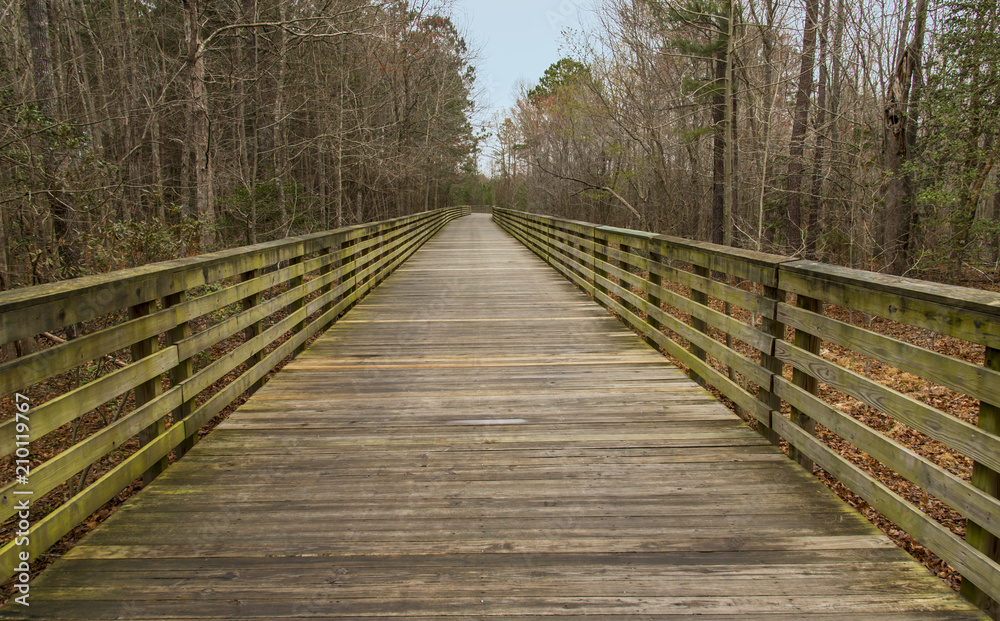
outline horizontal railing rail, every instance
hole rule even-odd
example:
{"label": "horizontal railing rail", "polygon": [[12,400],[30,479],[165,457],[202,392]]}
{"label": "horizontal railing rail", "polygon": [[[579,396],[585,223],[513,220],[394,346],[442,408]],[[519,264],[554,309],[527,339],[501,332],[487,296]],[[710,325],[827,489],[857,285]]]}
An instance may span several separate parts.
{"label": "horizontal railing rail", "polygon": [[[643,336],[647,342],[678,360],[696,381],[717,390],[771,442],[787,441],[791,457],[811,470],[815,463],[962,574],[962,592],[988,612],[1000,598],[1000,571],[997,548],[1000,523],[1000,294],[889,276],[704,243],[495,208],[494,221]],[[817,435],[817,425],[920,489],[933,501],[944,503],[967,520],[964,539],[892,489],[884,480],[833,449]],[[884,365],[895,376],[906,374],[928,386],[939,387],[954,399],[972,400],[977,411],[971,421],[873,378],[839,359],[834,350],[845,352],[868,365]],[[850,319],[859,311],[869,318],[882,318],[888,326],[924,331],[930,340],[944,334],[972,353],[972,361],[937,351],[927,343],[912,343],[892,331],[856,326]],[[905,426],[931,448],[927,451],[905,444],[852,412],[856,404],[886,420],[886,427]],[[938,445],[973,462],[971,476],[933,456]]]}
{"label": "horizontal railing rail", "polygon": [[[145,267],[0,293],[0,344],[45,339],[54,345],[0,364],[0,392],[6,412],[0,422],[0,455],[11,478],[0,488],[0,522],[6,522],[8,535],[0,552],[0,578],[8,579],[22,561],[33,560],[139,478],[149,481],[167,466],[169,454],[179,457],[196,443],[200,429],[236,400],[258,388],[279,363],[302,349],[306,341],[359,301],[449,221],[469,213],[468,207],[442,209],[406,217],[155,264]],[[54,453],[48,437],[71,426],[71,441]],[[106,472],[88,484],[88,472],[102,462]],[[83,424],[100,416],[101,424]]]}

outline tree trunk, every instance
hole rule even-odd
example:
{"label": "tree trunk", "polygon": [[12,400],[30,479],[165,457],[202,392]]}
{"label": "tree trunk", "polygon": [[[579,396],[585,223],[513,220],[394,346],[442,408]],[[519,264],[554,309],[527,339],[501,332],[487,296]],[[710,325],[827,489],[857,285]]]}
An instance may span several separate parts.
{"label": "tree trunk", "polygon": [[4,209],[0,208],[0,291],[7,290],[11,286],[7,251],[9,246],[7,232],[7,226]]}
{"label": "tree trunk", "polygon": [[775,45],[774,25],[775,17],[775,6],[773,0],[765,0],[765,14],[766,25],[761,27],[761,37],[763,53],[764,114],[764,124],[763,133],[764,151],[761,169],[760,188],[758,199],[758,213],[757,250],[773,246],[775,231],[774,226],[766,226],[767,215],[766,200],[768,186],[769,160],[771,146],[772,124],[773,109],[775,108],[778,91],[773,82],[773,52]]}
{"label": "tree trunk", "polygon": [[823,18],[819,41],[819,79],[815,120],[816,142],[813,157],[811,190],[808,201],[805,251],[807,258],[817,260],[817,240],[819,236],[820,195],[823,182],[827,140],[827,102],[828,74],[827,65],[829,24],[831,17],[831,0],[824,0]]}
{"label": "tree trunk", "polygon": [[818,13],[818,0],[805,0],[806,16],[803,32],[803,46],[791,137],[787,180],[786,227],[786,244],[790,253],[800,254],[804,246],[802,215],[802,182],[805,136],[808,124],[809,113],[813,84],[813,75],[815,60]]}
{"label": "tree trunk", "polygon": [[[122,80],[123,98],[122,107],[125,127],[123,156],[126,160],[124,184],[126,208],[138,209],[140,200],[140,181],[142,175],[138,149],[140,140],[139,133],[140,121],[136,118],[138,109],[138,80],[136,68],[137,64],[132,57],[135,47],[130,9],[123,0],[116,0],[117,16],[121,34],[121,51],[119,61],[122,65],[118,78]],[[148,218],[153,214],[143,213],[142,218]]]}
{"label": "tree trunk", "polygon": [[[271,124],[269,148],[273,159],[272,178],[276,186],[276,197],[278,205],[280,222],[282,229],[281,237],[287,236],[291,225],[288,219],[287,200],[284,187],[284,177],[288,165],[287,158],[287,125],[285,121],[284,94],[287,59],[287,45],[284,27],[278,27],[278,47],[277,54],[278,72],[274,105],[273,118]],[[280,22],[286,22],[286,7],[285,0],[278,0],[279,18]],[[275,133],[278,137],[275,145]]]}
{"label": "tree trunk", "polygon": [[[831,53],[832,76],[830,85],[829,112],[831,117],[830,128],[831,142],[835,145],[840,142],[840,125],[839,120],[843,75],[843,69],[841,61],[846,15],[845,0],[838,0]],[[830,183],[826,182],[823,194],[829,196],[827,189]]]}
{"label": "tree trunk", "polygon": [[161,160],[162,141],[159,114],[155,109],[151,111],[150,132],[151,163],[155,194],[154,199],[157,204],[158,216],[162,224],[166,224],[167,215],[166,210],[165,184],[163,174],[163,168]]}
{"label": "tree trunk", "polygon": [[714,60],[714,91],[711,110],[713,127],[713,181],[711,231],[711,243],[723,244],[725,240],[725,212],[728,201],[726,197],[726,155],[727,147],[725,143],[727,131],[724,125],[727,116],[726,109],[727,105],[726,90],[720,87],[727,78],[727,62],[724,51],[720,51]]}
{"label": "tree trunk", "polygon": [[206,78],[204,51],[201,46],[202,42],[198,0],[183,0],[185,12],[185,34],[187,45],[187,58],[190,99],[188,104],[190,113],[188,120],[188,136],[194,157],[193,215],[199,222],[199,251],[204,251],[214,243],[214,216],[210,162],[210,132],[208,111],[209,107]]}
{"label": "tree trunk", "polygon": [[[105,139],[108,133],[104,115],[99,115],[98,110],[103,108],[96,100],[96,96],[108,99],[109,93],[103,82],[101,71],[96,73],[97,87],[96,91],[91,87],[89,73],[81,63],[86,55],[85,47],[80,37],[81,24],[87,24],[87,12],[85,7],[77,7],[75,1],[62,7],[64,11],[69,12],[76,10],[76,14],[63,15],[61,19],[49,25],[55,33],[57,45],[60,35],[64,36],[67,48],[71,80],[75,81],[80,103],[82,104],[88,133],[93,143],[93,151],[104,155],[109,155]],[[63,93],[71,93],[70,88],[64,88]],[[60,21],[66,25],[60,30]]]}
{"label": "tree trunk", "polygon": [[[59,172],[58,146],[47,132],[39,132],[39,138],[42,154],[43,193],[47,196],[52,216],[53,240],[59,261],[59,271],[62,276],[71,277],[80,269],[77,245],[77,227],[73,211],[62,191]],[[24,0],[23,5],[27,21],[33,73],[35,96],[40,110],[46,118],[45,122],[54,123],[57,117],[57,95],[52,77],[54,73],[49,27],[48,9],[45,0]]]}
{"label": "tree trunk", "polygon": [[[245,240],[247,244],[255,244],[257,240],[258,219],[257,198],[257,150],[253,148],[248,137],[255,133],[257,104],[256,87],[247,88],[247,84],[256,84],[257,69],[257,38],[255,32],[251,27],[242,32],[237,42],[240,72],[235,81],[236,108],[234,133],[237,141],[237,152],[240,178],[247,193],[247,201],[245,217]],[[243,0],[240,7],[241,12],[240,19],[244,22],[255,22],[257,14],[257,0]]]}
{"label": "tree trunk", "polygon": [[333,159],[333,205],[335,217],[333,225],[336,229],[343,227],[343,169],[344,121],[346,100],[345,95],[345,76],[340,76],[339,93],[336,109],[336,146]]}
{"label": "tree trunk", "polygon": [[916,119],[907,119],[910,109],[916,110],[911,104],[910,95],[915,74],[919,74],[922,52],[928,0],[917,0],[913,40],[908,44],[904,44],[908,34],[908,25],[899,36],[904,45],[889,83],[884,112],[884,158],[887,178],[885,196],[884,238],[886,271],[899,276],[909,267],[908,247],[910,239],[913,210],[910,174],[904,170],[910,138],[910,133],[914,131]]}
{"label": "tree trunk", "polygon": [[992,223],[995,228],[991,236],[992,256],[992,261],[995,270],[1000,264],[1000,192],[995,192],[992,198]]}
{"label": "tree trunk", "polygon": [[736,134],[737,102],[735,94],[735,14],[735,0],[728,0],[727,27],[727,40],[725,74],[725,143],[726,147],[724,167],[725,187],[725,196],[723,220],[723,245],[733,246],[734,213],[738,206],[738,192],[736,180],[736,168],[738,164]]}

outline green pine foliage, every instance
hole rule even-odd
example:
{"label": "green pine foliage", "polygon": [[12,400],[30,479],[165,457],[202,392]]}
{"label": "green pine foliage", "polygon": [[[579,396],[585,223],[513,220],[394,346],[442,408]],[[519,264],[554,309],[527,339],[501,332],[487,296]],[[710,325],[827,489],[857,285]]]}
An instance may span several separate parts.
{"label": "green pine foliage", "polygon": [[967,262],[980,265],[989,259],[984,250],[997,240],[998,224],[986,211],[997,190],[996,176],[992,173],[1000,147],[997,131],[1000,126],[1000,7],[995,0],[944,0],[945,15],[934,51],[927,65],[927,84],[921,117],[925,119],[917,143],[918,152],[912,166],[917,178],[920,216],[924,221],[920,228],[925,238],[924,267],[943,268],[954,274]]}

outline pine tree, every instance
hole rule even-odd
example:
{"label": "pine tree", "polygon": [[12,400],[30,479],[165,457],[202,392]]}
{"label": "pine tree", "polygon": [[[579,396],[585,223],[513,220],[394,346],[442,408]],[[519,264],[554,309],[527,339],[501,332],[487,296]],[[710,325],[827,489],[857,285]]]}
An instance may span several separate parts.
{"label": "pine tree", "polygon": [[735,25],[741,20],[741,10],[736,0],[689,0],[682,2],[648,0],[664,31],[673,34],[671,44],[680,53],[705,66],[705,76],[701,79],[687,79],[685,87],[699,101],[707,102],[711,109],[713,145],[713,179],[711,231],[711,242],[732,245],[733,214],[737,204],[736,177],[735,87],[734,82],[735,53],[734,49]]}
{"label": "pine tree", "polygon": [[929,239],[925,241],[928,248],[940,247],[942,241],[948,256],[936,256],[937,261],[946,261],[955,275],[959,273],[974,243],[992,229],[995,236],[997,223],[977,218],[977,213],[985,198],[990,195],[988,183],[1000,149],[1000,47],[1000,7],[995,0],[946,0],[945,7],[947,11],[937,43],[936,53],[928,64],[928,75],[920,158],[916,165],[921,185],[919,200],[926,217],[939,221],[944,226],[924,228],[932,231],[938,229],[947,232],[944,240]]}

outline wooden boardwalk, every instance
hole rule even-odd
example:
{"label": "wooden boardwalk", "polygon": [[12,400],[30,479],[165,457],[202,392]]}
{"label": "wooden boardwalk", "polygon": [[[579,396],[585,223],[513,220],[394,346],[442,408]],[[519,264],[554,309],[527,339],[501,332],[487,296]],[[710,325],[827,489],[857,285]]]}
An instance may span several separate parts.
{"label": "wooden boardwalk", "polygon": [[541,618],[673,619],[697,615],[702,619],[979,619],[983,617],[800,468],[787,459],[609,315],[480,214],[455,221],[176,465],[141,492],[33,583],[29,608],[8,605],[0,614],[3,619],[164,619]]}

